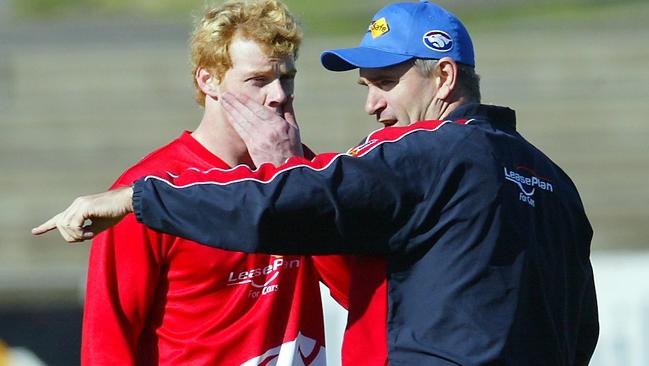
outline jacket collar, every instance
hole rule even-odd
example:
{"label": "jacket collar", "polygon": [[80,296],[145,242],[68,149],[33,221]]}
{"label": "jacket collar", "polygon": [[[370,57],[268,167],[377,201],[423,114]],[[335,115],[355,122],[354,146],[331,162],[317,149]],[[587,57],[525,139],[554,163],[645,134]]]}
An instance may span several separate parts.
{"label": "jacket collar", "polygon": [[487,122],[503,130],[516,130],[516,118],[515,111],[510,108],[492,105],[487,105],[475,103],[468,103],[460,106],[451,112],[446,119],[450,120],[473,119]]}

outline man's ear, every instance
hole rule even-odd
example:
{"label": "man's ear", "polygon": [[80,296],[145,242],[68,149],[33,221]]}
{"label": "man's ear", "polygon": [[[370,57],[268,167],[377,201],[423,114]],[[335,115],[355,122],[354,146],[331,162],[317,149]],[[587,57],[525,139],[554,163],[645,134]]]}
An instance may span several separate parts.
{"label": "man's ear", "polygon": [[434,72],[434,76],[437,84],[437,90],[436,97],[441,100],[449,100],[456,86],[458,71],[458,67],[454,60],[448,57],[444,57],[438,61]]}
{"label": "man's ear", "polygon": [[220,95],[219,81],[207,70],[204,68],[198,68],[196,72],[195,77],[198,86],[204,94],[213,98],[217,100]]}

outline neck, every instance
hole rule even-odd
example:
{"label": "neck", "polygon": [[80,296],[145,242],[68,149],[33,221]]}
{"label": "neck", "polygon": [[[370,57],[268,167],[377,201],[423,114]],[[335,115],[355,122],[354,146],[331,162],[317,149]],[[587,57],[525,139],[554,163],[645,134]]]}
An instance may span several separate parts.
{"label": "neck", "polygon": [[455,99],[451,102],[437,99],[432,103],[426,115],[426,119],[431,120],[442,120],[446,119],[448,115],[460,106],[466,103],[465,97],[459,97],[461,98]]}
{"label": "neck", "polygon": [[206,105],[205,113],[199,125],[192,134],[195,139],[209,151],[231,166],[244,164],[250,166],[254,166],[251,159],[246,146],[240,137],[225,118],[224,113],[218,108],[210,108]]}

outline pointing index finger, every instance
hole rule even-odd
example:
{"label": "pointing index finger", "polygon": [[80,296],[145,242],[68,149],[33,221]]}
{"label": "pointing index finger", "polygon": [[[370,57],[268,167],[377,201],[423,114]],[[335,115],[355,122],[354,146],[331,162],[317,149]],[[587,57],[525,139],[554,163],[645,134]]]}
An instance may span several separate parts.
{"label": "pointing index finger", "polygon": [[56,224],[60,214],[58,214],[39,226],[32,229],[31,232],[34,235],[40,235],[50,231],[56,229]]}

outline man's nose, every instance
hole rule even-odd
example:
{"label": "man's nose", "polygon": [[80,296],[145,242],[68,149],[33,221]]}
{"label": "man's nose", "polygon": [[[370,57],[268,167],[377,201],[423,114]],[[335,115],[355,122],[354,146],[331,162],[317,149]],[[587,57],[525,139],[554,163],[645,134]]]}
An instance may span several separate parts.
{"label": "man's nose", "polygon": [[267,95],[266,102],[267,106],[274,108],[278,108],[285,104],[288,101],[290,93],[286,90],[280,79],[277,79],[268,85],[269,90]]}
{"label": "man's nose", "polygon": [[365,111],[370,115],[374,115],[376,114],[386,107],[385,99],[370,86],[368,89],[368,92],[365,105]]}

